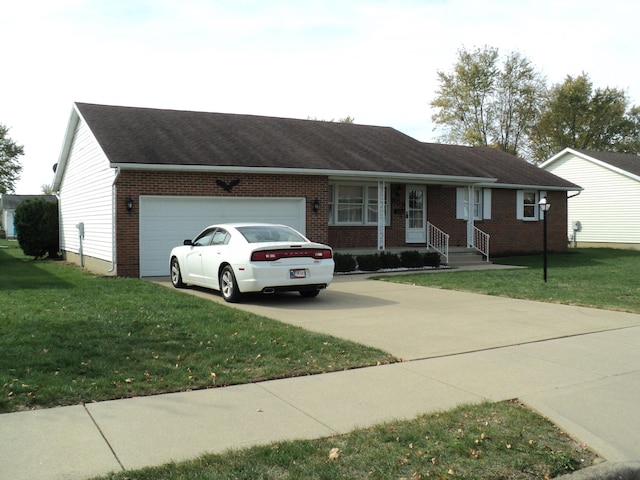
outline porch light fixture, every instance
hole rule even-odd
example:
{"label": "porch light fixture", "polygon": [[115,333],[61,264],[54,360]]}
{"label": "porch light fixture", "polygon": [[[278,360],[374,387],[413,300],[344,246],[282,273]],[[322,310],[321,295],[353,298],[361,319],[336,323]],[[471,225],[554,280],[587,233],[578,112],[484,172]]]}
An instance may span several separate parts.
{"label": "porch light fixture", "polygon": [[133,209],[134,203],[132,198],[130,194],[126,199],[126,208],[129,213],[131,213]]}
{"label": "porch light fixture", "polygon": [[552,205],[548,201],[546,196],[539,201],[538,205],[543,215],[543,272],[544,282],[547,282],[547,213]]}
{"label": "porch light fixture", "polygon": [[313,212],[317,213],[319,211],[320,203],[318,199],[316,198],[313,202],[312,206]]}

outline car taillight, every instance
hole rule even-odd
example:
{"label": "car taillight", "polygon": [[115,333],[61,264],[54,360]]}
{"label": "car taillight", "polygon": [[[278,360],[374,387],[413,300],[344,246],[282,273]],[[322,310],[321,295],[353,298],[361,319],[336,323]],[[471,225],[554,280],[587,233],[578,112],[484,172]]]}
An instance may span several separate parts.
{"label": "car taillight", "polygon": [[281,249],[277,250],[266,250],[253,252],[251,256],[251,261],[272,261],[287,258],[301,258],[308,257],[316,259],[327,259],[332,258],[332,251],[329,249]]}

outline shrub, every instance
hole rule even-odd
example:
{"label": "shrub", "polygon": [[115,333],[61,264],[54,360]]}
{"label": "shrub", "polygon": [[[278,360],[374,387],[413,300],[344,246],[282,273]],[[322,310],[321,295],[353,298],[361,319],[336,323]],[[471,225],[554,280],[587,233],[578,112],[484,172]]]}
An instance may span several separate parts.
{"label": "shrub", "polygon": [[380,264],[381,268],[387,268],[391,269],[400,267],[401,263],[400,259],[398,255],[390,252],[383,252],[385,251],[379,253],[380,260]]}
{"label": "shrub", "polygon": [[335,271],[338,272],[350,272],[356,270],[356,261],[352,255],[346,254],[334,253]]}
{"label": "shrub", "polygon": [[404,251],[400,253],[401,265],[406,268],[418,268],[424,266],[424,260],[423,256],[420,252],[413,250],[415,251]]}
{"label": "shrub", "polygon": [[41,198],[26,200],[16,207],[15,218],[15,225],[19,244],[25,255],[37,258],[42,258],[48,255],[51,259],[58,256],[59,248],[59,235],[57,203],[48,201]]}
{"label": "shrub", "polygon": [[428,252],[424,254],[424,264],[425,266],[436,267],[436,268],[440,266],[441,262],[440,254],[437,252]]}
{"label": "shrub", "polygon": [[381,265],[380,258],[378,254],[371,254],[369,255],[361,255],[357,256],[357,264],[359,269],[363,271],[374,271],[379,270]]}

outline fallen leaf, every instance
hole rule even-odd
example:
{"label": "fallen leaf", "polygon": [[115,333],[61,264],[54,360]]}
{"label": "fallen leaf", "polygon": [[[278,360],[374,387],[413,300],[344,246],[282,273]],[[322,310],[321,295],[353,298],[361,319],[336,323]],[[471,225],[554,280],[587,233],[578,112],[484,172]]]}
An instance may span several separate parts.
{"label": "fallen leaf", "polygon": [[340,449],[336,447],[335,447],[331,449],[329,453],[329,459],[332,460],[336,460],[339,458],[340,454]]}
{"label": "fallen leaf", "polygon": [[422,477],[422,475],[418,472],[414,472],[411,477],[412,480],[420,480]]}

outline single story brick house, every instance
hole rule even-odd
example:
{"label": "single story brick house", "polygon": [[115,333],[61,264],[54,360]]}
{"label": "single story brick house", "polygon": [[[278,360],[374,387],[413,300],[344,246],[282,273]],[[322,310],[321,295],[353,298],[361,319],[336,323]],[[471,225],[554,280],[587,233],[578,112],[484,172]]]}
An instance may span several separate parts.
{"label": "single story brick house", "polygon": [[569,198],[567,233],[572,244],[581,247],[608,247],[640,250],[640,154],[593,151],[571,148],[566,148],[542,164],[540,168],[579,184],[585,189],[580,195]]}
{"label": "single story brick house", "polygon": [[285,223],[303,232],[310,240],[327,243],[335,249],[366,248],[376,251],[399,247],[417,249],[436,248],[446,256],[449,246],[474,247],[491,256],[542,251],[543,240],[539,199],[546,196],[553,206],[548,214],[549,250],[566,250],[567,194],[581,187],[496,149],[424,143],[388,127],[245,115],[140,108],[76,103],[71,113],[53,184],[59,199],[62,252],[67,260],[77,262],[98,273],[131,277],[168,275],[169,250],[210,224],[233,221],[261,221]]}

